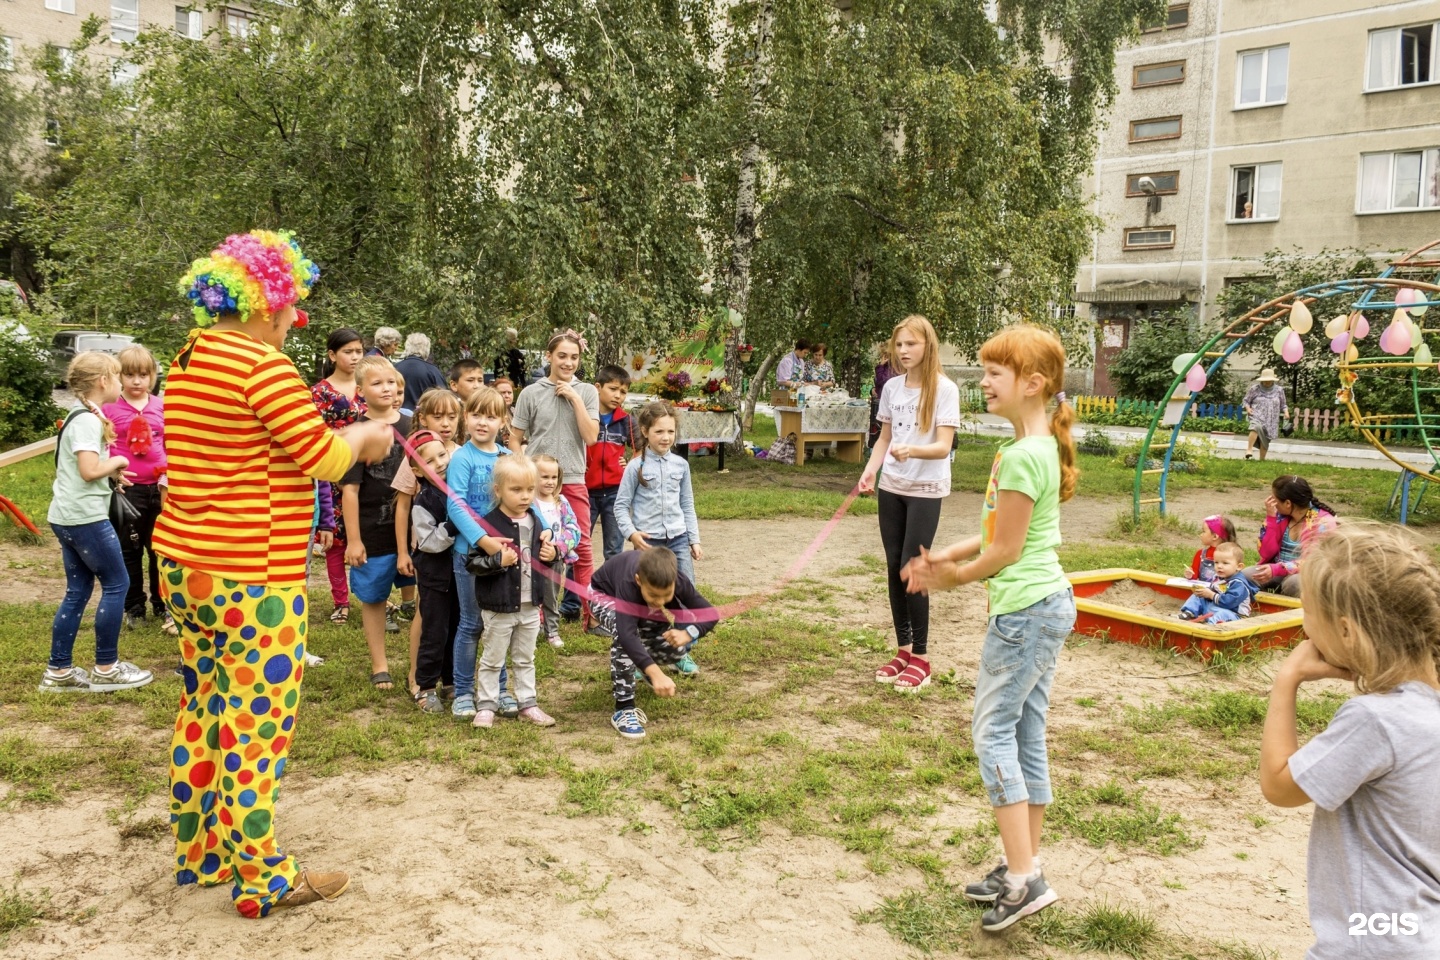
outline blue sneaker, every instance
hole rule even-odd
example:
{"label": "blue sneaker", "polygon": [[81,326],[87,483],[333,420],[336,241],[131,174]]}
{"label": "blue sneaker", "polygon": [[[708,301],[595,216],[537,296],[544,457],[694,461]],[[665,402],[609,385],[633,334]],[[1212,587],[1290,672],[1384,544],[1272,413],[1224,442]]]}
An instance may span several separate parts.
{"label": "blue sneaker", "polygon": [[452,705],[451,711],[454,716],[463,719],[470,719],[476,716],[476,704],[473,695],[461,695],[456,697]]}
{"label": "blue sneaker", "polygon": [[612,716],[611,725],[623,738],[635,740],[642,739],[646,736],[645,724],[649,721],[644,712],[638,708],[616,711]]}
{"label": "blue sneaker", "polygon": [[679,676],[686,678],[691,678],[695,676],[700,672],[700,668],[691,655],[688,653],[674,663],[674,667]]}
{"label": "blue sneaker", "polygon": [[508,693],[502,693],[498,699],[498,713],[501,717],[513,719],[518,717],[520,711],[518,700],[513,696]]}

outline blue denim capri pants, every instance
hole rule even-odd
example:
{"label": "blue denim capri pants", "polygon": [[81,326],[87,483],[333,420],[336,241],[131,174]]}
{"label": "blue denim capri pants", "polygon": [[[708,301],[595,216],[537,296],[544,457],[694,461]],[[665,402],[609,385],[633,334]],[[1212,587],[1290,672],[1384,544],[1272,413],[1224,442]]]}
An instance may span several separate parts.
{"label": "blue denim capri pants", "polygon": [[1049,805],[1052,801],[1046,742],[1046,725],[1050,694],[1060,651],[1075,623],[1076,611],[1072,590],[1067,586],[1024,609],[992,617],[983,643],[972,725],[972,735],[982,779],[993,807],[1025,802],[1034,805]]}

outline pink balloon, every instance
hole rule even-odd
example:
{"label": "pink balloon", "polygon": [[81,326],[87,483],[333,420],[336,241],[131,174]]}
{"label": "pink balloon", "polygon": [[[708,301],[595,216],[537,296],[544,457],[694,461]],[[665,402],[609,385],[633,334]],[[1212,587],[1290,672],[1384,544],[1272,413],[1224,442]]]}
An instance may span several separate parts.
{"label": "pink balloon", "polygon": [[1382,352],[1394,355],[1396,352],[1391,350],[1391,336],[1392,328],[1388,327],[1381,331],[1378,344]]}
{"label": "pink balloon", "polygon": [[1282,359],[1291,364],[1298,362],[1302,357],[1304,352],[1303,343],[1299,334],[1292,330],[1286,339],[1281,354]]}
{"label": "pink balloon", "polygon": [[1413,288],[1403,287],[1396,290],[1394,301],[1397,307],[1403,307],[1415,303],[1419,299],[1418,292]]}
{"label": "pink balloon", "polygon": [[1331,340],[1330,347],[1333,353],[1340,354],[1344,353],[1351,341],[1351,334],[1348,332],[1342,332]]}
{"label": "pink balloon", "polygon": [[1207,381],[1207,376],[1203,366],[1198,363],[1188,371],[1186,378],[1186,386],[1193,393],[1197,393],[1205,388]]}
{"label": "pink balloon", "polygon": [[1400,323],[1392,323],[1381,333],[1380,347],[1383,352],[1393,356],[1398,356],[1409,352],[1411,341],[1411,336],[1407,325]]}
{"label": "pink balloon", "polygon": [[1355,321],[1352,332],[1354,339],[1362,339],[1366,337],[1370,331],[1370,326],[1366,317],[1361,313]]}

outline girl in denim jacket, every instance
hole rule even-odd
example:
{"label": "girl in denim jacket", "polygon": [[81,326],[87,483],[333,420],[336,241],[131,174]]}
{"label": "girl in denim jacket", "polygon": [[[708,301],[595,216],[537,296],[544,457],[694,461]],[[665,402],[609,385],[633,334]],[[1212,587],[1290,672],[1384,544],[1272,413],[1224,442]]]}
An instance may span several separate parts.
{"label": "girl in denim jacket", "polygon": [[[677,559],[679,573],[695,583],[694,560],[703,559],[688,461],[671,452],[677,436],[677,417],[669,404],[658,400],[645,406],[636,417],[639,435],[637,454],[626,467],[615,499],[615,514],[622,536],[639,550],[663,547],[674,553]],[[682,675],[690,676],[699,671],[689,655],[675,665]]]}

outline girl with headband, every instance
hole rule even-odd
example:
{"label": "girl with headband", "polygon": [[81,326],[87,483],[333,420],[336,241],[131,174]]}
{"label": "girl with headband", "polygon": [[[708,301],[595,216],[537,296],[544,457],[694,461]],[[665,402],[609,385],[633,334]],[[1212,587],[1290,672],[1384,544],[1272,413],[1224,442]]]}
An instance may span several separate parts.
{"label": "girl with headband", "polygon": [[365,423],[334,432],[327,428],[293,362],[282,350],[288,331],[301,323],[295,303],[308,296],[320,273],[289,233],[259,230],[230,236],[210,254],[194,262],[178,287],[191,303],[196,325],[172,365],[166,382],[168,496],[153,535],[170,612],[179,627],[184,687],[171,750],[171,821],[177,843],[175,872],[179,884],[233,884],[232,899],[239,913],[248,918],[341,895],[350,883],[346,873],[303,870],[278,847],[274,830],[274,806],[294,731],[304,665],[307,608],[306,555],[314,508],[314,480],[338,481],[354,462],[381,460],[389,451],[393,434],[385,424]]}
{"label": "girl with headband", "polygon": [[1186,575],[1189,580],[1208,582],[1215,580],[1215,547],[1222,543],[1235,543],[1236,532],[1233,523],[1227,518],[1221,515],[1212,515],[1203,519],[1199,537],[1201,547],[1196,552]]}
{"label": "girl with headband", "polygon": [[[596,442],[599,434],[599,396],[597,387],[575,378],[586,345],[582,336],[571,328],[552,335],[545,352],[550,364],[549,374],[521,391],[511,417],[511,449],[525,448],[527,455],[548,454],[559,462],[562,476],[580,480],[562,485],[561,493],[573,510],[581,531],[581,540],[575,551],[574,580],[583,587],[589,587],[593,570],[590,500],[584,480],[587,464],[586,447]],[[583,605],[586,629],[591,626],[589,604]]]}

